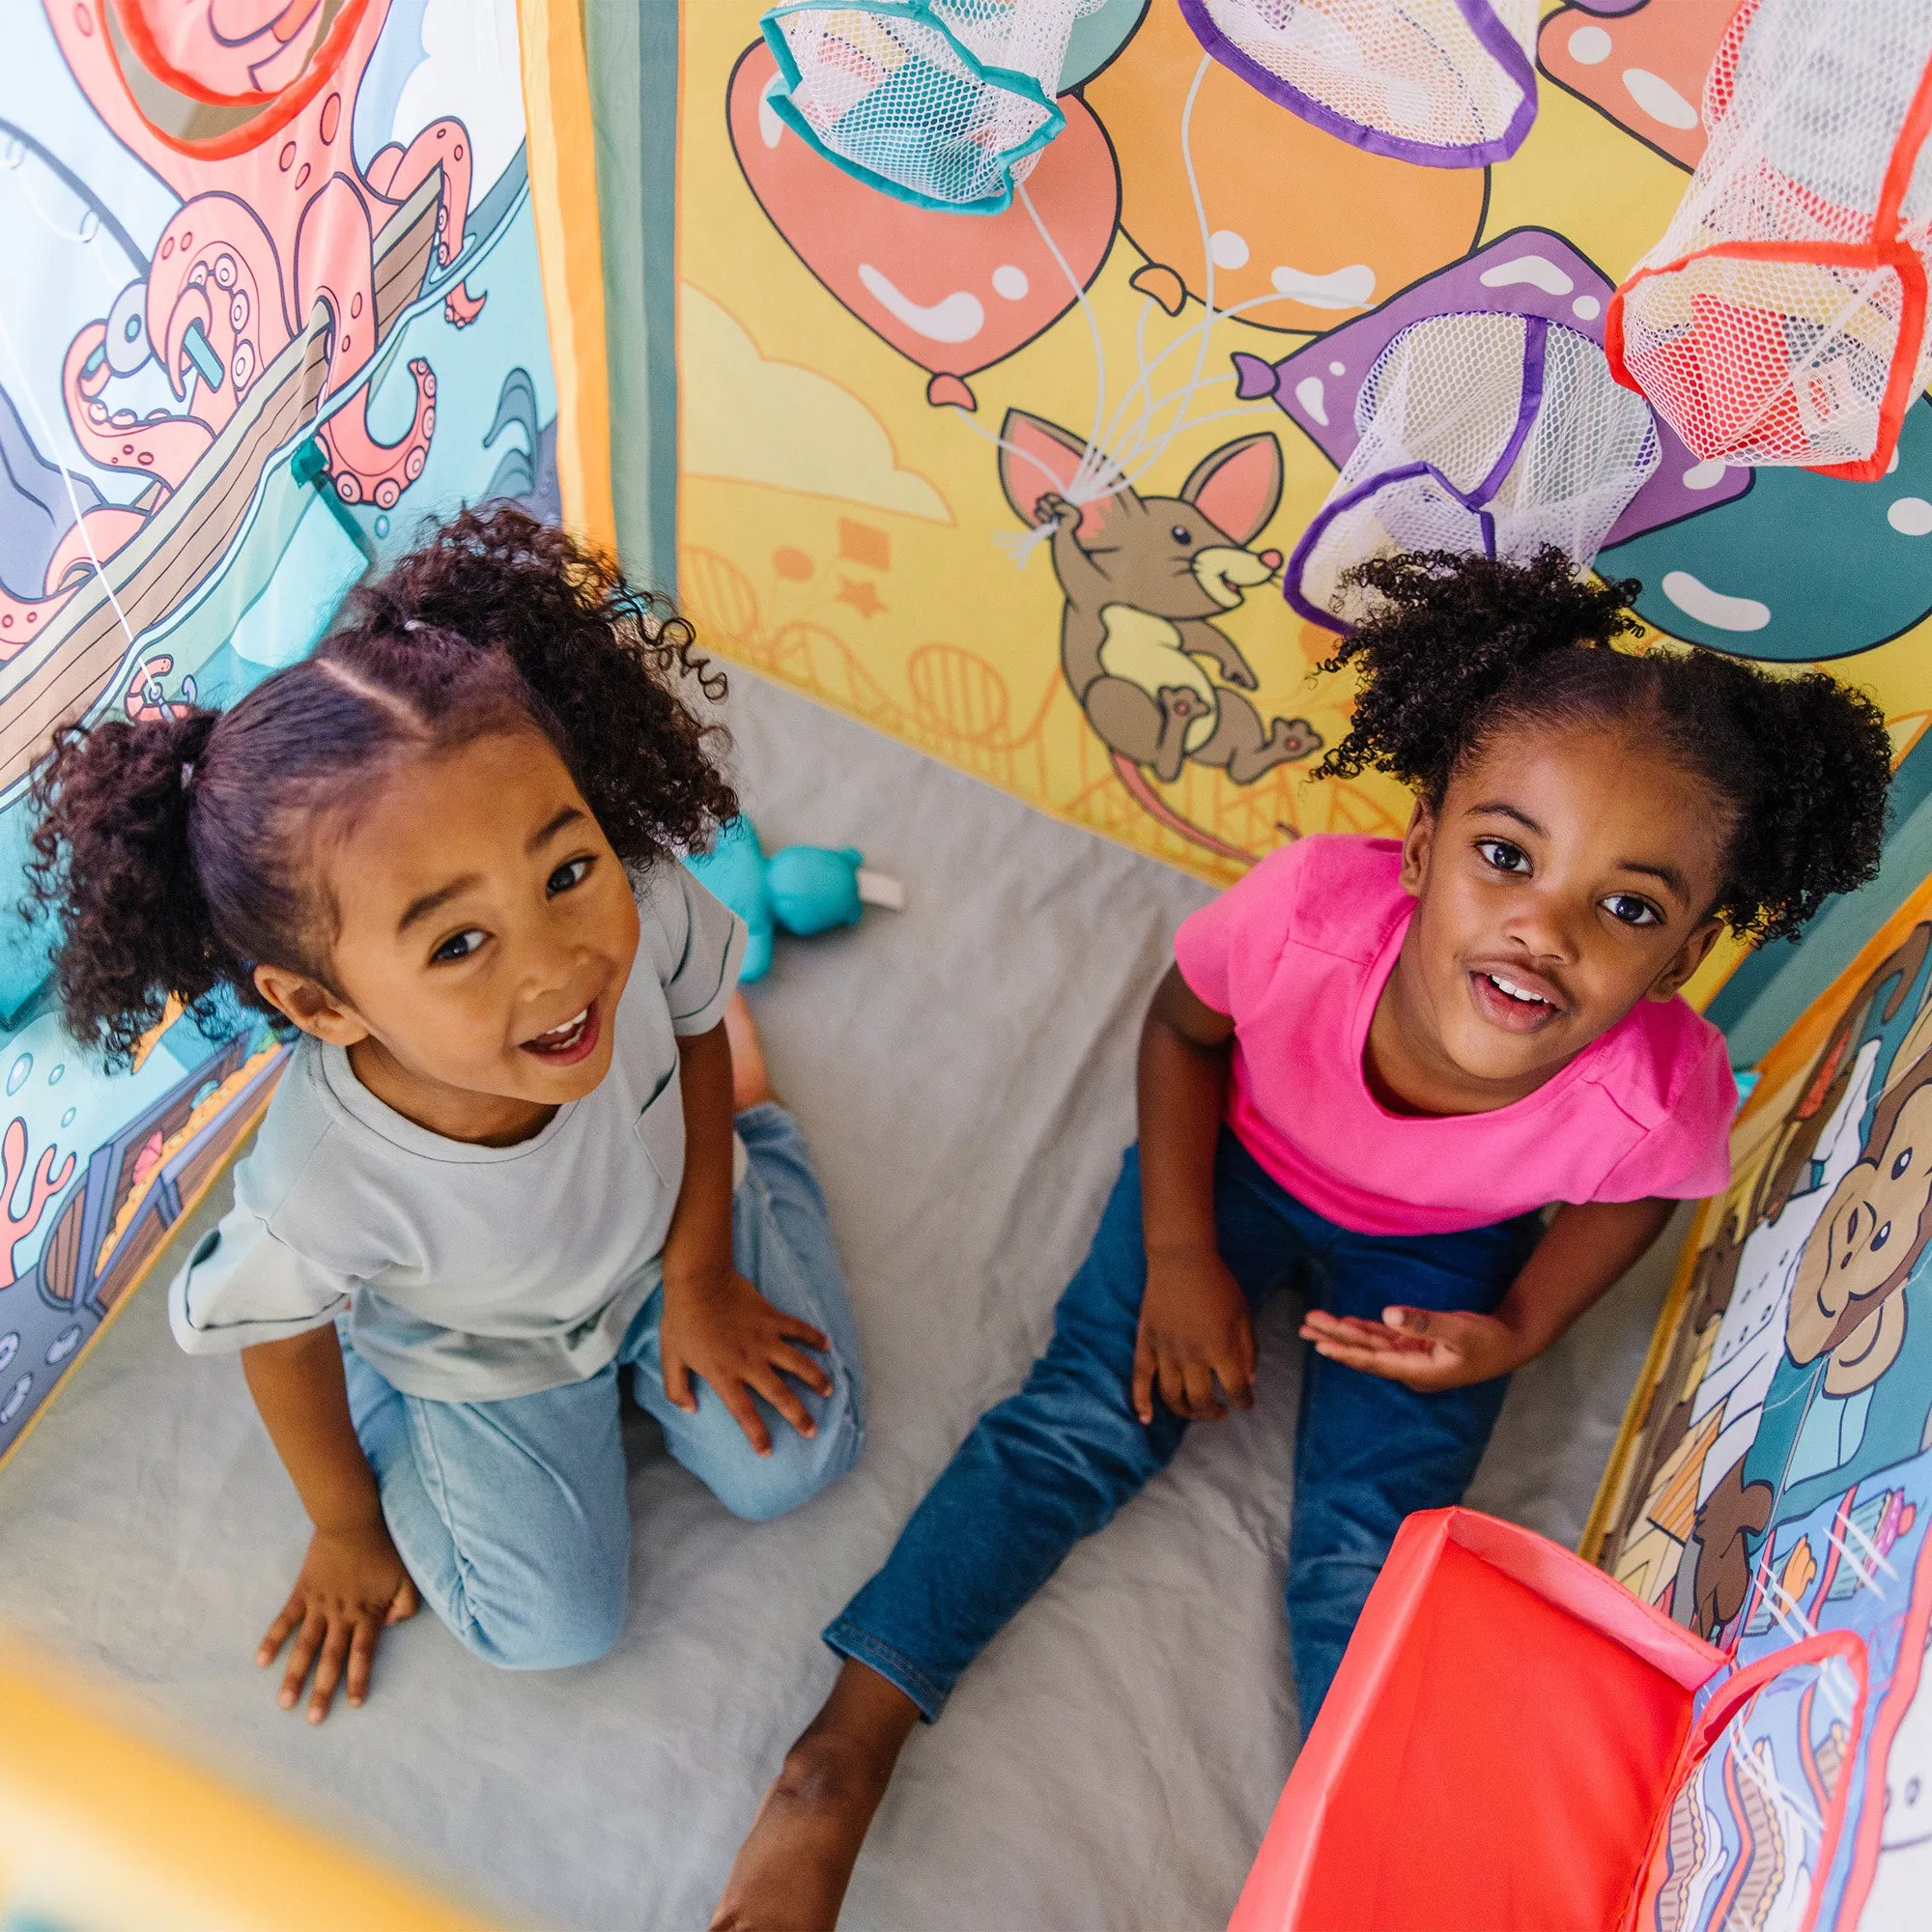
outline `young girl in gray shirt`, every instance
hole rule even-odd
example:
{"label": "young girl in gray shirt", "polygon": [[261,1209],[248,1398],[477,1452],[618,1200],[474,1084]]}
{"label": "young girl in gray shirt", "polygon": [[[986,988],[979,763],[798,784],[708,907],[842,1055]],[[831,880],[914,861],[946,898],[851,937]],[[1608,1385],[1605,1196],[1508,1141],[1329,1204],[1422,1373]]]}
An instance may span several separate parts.
{"label": "young girl in gray shirt", "polygon": [[37,778],[36,894],[61,923],[56,983],[74,1035],[125,1059],[175,995],[193,1008],[232,997],[280,1015],[300,1037],[225,1216],[172,1284],[171,1325],[189,1353],[240,1351],[251,1392],[315,1526],[302,1571],[257,1654],[265,1665],[294,1637],[279,1697],[322,1719],[339,1684],[361,1703],[381,1630],[427,1603],[469,1649],[505,1667],[554,1667],[607,1650],[623,1621],[631,1546],[617,1389],[623,1367],[677,1456],[738,1515],[764,1519],[799,1504],[852,1465],[862,1442],[858,1352],[822,1199],[799,1129],[773,1097],[736,981],[745,928],[674,860],[737,810],[681,682],[723,695],[680,616],[631,590],[611,567],[514,510],[465,514],[354,599],[346,621],[308,659],[274,673],[227,711],[63,728]]}

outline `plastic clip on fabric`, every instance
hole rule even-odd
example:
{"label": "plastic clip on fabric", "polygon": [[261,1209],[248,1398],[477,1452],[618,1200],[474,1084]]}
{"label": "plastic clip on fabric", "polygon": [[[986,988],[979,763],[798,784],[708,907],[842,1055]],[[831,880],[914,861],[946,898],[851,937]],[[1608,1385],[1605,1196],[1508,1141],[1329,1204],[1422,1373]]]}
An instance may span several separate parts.
{"label": "plastic clip on fabric", "polygon": [[1932,167],[1924,164],[1932,118],[1932,0],[1746,0],[1724,35],[1707,80],[1703,108],[1709,143],[1668,230],[1619,289],[1606,311],[1606,350],[1617,380],[1642,392],[1700,459],[1809,468],[1828,475],[1869,481],[1887,472],[1906,410],[1932,374],[1926,294],[1932,252]]}
{"label": "plastic clip on fabric", "polygon": [[1094,0],[794,0],[771,9],[760,23],[784,83],[768,97],[773,112],[810,145],[854,178],[918,206],[991,213],[1004,210],[1042,151],[1065,124],[1055,98],[1074,20],[1099,4]]}
{"label": "plastic clip on fabric", "polygon": [[1478,167],[1505,159],[1521,145],[1537,113],[1534,51],[1539,11],[1537,0],[1179,0],[1183,14],[1208,54],[1268,98],[1337,137],[1371,152],[1433,167]]}
{"label": "plastic clip on fabric", "polygon": [[1360,440],[1283,572],[1286,600],[1305,618],[1336,630],[1353,627],[1342,574],[1371,556],[1408,550],[1446,550],[1520,558],[1552,543],[1586,570],[1622,511],[1659,466],[1662,440],[1644,402],[1614,384],[1603,352],[1585,336],[1540,317],[1505,312],[1467,312],[1431,317],[1408,326],[1387,345],[1363,386],[1355,410]]}

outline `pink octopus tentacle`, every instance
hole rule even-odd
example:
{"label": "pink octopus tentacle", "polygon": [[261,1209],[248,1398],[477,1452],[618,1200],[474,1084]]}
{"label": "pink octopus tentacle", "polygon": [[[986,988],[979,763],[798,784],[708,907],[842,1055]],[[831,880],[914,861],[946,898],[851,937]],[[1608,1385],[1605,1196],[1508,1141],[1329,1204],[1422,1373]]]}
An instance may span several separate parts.
{"label": "pink octopus tentacle", "polygon": [[[473,164],[468,131],[460,120],[446,119],[431,124],[402,151],[392,145],[381,152],[367,170],[367,180],[385,199],[400,204],[437,168],[442,170],[438,224],[438,262],[446,268],[461,251],[470,194]],[[456,327],[465,327],[480,314],[487,298],[473,296],[461,284],[446,293],[445,317]]]}
{"label": "pink octopus tentacle", "polygon": [[44,590],[49,601],[66,595],[99,563],[103,563],[135,536],[147,521],[147,511],[117,505],[106,505],[91,509],[62,538],[50,555],[44,578]]}
{"label": "pink octopus tentacle", "polygon": [[296,241],[296,272],[298,311],[311,316],[318,301],[327,308],[332,339],[326,394],[344,389],[366,365],[377,345],[373,278],[373,246],[368,207],[348,181],[337,176],[311,198],[303,213]]}
{"label": "pink octopus tentacle", "polygon": [[328,458],[328,473],[340,498],[347,503],[371,503],[386,511],[423,469],[435,426],[436,379],[428,362],[413,357],[408,366],[415,384],[416,399],[412,424],[395,444],[381,444],[370,433],[367,422],[369,391],[366,386],[320,428],[317,434]]}
{"label": "pink octopus tentacle", "polygon": [[71,343],[63,367],[62,388],[73,433],[88,457],[104,467],[156,477],[171,488],[181,482],[214,438],[209,426],[193,416],[166,416],[142,422],[129,412],[112,412],[101,398],[109,374],[104,357],[105,324],[98,321],[85,327]]}

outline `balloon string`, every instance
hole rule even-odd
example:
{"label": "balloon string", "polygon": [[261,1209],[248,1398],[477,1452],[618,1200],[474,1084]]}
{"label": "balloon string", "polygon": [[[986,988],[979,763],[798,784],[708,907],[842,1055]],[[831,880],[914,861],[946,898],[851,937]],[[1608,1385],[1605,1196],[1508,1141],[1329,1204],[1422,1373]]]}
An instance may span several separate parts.
{"label": "balloon string", "polygon": [[[1271,414],[1270,406],[1265,404],[1249,404],[1211,412],[1203,416],[1195,418],[1185,426],[1191,430],[1231,417],[1249,417]],[[1157,458],[1158,452],[1145,463],[1127,471],[1124,480],[1129,488],[1135,487],[1139,481],[1153,466]]]}
{"label": "balloon string", "polygon": [[[1152,376],[1168,358],[1186,349],[1212,321],[1236,319],[1255,309],[1296,298],[1277,292],[1250,298],[1215,314],[1203,323],[1191,326],[1148,362],[1141,351],[1137,332],[1137,351],[1143,365],[1140,379],[1126,391],[1115,420],[1105,432],[1107,442],[1113,442],[1119,433],[1119,422],[1135,394],[1151,387]],[[1151,403],[1137,419],[1137,429],[1128,432],[1127,444],[1130,454],[1138,454],[1143,440],[1138,425],[1185,391],[1185,384],[1156,403]],[[1151,298],[1143,310],[1143,325],[1152,304]],[[1313,338],[1314,331],[1299,331]]]}
{"label": "balloon string", "polygon": [[1017,194],[1035,226],[1064,274],[1088,324],[1094,347],[1095,364],[1094,412],[1087,446],[1081,460],[1083,468],[1099,453],[1102,417],[1109,384],[1104,340],[1096,315],[1080,281],[1038,213],[1024,182],[1017,185]]}
{"label": "balloon string", "polygon": [[1180,120],[1180,150],[1205,262],[1203,316],[1196,327],[1197,352],[1193,370],[1182,389],[1183,399],[1176,420],[1150,454],[1148,462],[1157,462],[1179,433],[1205,372],[1209,333],[1215,320],[1215,266],[1203,196],[1191,148],[1191,121],[1198,97],[1212,62],[1205,54],[1189,86]]}

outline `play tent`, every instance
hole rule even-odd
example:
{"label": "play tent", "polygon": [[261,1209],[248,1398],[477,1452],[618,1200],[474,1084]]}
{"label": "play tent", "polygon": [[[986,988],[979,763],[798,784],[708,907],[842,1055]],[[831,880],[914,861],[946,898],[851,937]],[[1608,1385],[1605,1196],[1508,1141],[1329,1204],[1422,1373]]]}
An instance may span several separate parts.
{"label": "play tent", "polygon": [[[1718,955],[1693,990],[1763,1080],[1739,1132],[1777,1134],[1803,1172],[1722,1209],[1664,1335],[1588,1553],[1710,1639],[1775,1644],[1761,1571],[1804,1606],[1798,1546],[1894,1548],[1923,1518],[1904,1444],[1922,1390],[1906,1283],[1869,1316],[1887,1373],[1858,1389],[1840,1310],[1804,1364],[1749,1335],[1778,1430],[1753,1430],[1712,1367],[1731,1303],[1719,1260],[1861,1159],[1918,997],[1905,978],[1850,997],[1909,936],[1931,856],[1932,404],[1914,391],[1888,472],[1871,483],[1702,458],[1603,382],[1611,297],[1668,225],[1704,149],[1700,103],[1732,0],[1454,7],[1495,114],[1418,156],[1386,90],[1372,100],[1271,40],[1274,8],[1115,0],[1073,11],[1037,146],[1012,160],[1000,207],[967,211],[888,191],[781,107],[784,70],[756,2],[354,0],[224,14],[145,0],[23,6],[0,85],[0,211],[14,251],[0,325],[0,876],[21,862],[26,764],[55,718],[224,696],[314,642],[348,586],[438,509],[505,495],[560,514],[685,599],[713,649],[1022,800],[1219,884],[1300,831],[1395,831],[1406,801],[1382,781],[1309,781],[1348,717],[1320,578],[1354,490],[1405,516],[1391,471],[1420,463],[1481,542],[1520,508],[1550,368],[1635,425],[1615,485],[1570,540],[1605,572],[1641,580],[1636,610],[1662,636],[1769,663],[1829,662],[1880,696],[1899,754],[1895,831],[1877,885],[1826,912],[1797,951]],[[0,1258],[0,1449],[18,1438],[264,1105],[278,1064],[270,1037],[178,1018],[113,1078],[75,1057],[47,1010],[43,941],[16,933],[0,950],[8,1253]],[[1125,684],[1189,689],[1214,728],[1101,729],[1068,639],[1093,601],[1072,554],[1104,528],[1122,493],[1187,502],[1227,539],[1177,609],[1134,587]],[[1410,368],[1477,397],[1464,446],[1390,414]],[[1182,621],[1219,634],[1213,665],[1174,641]],[[1078,513],[1053,540],[1039,522],[1049,495]],[[1858,1040],[1817,1061],[1841,1018]]]}

